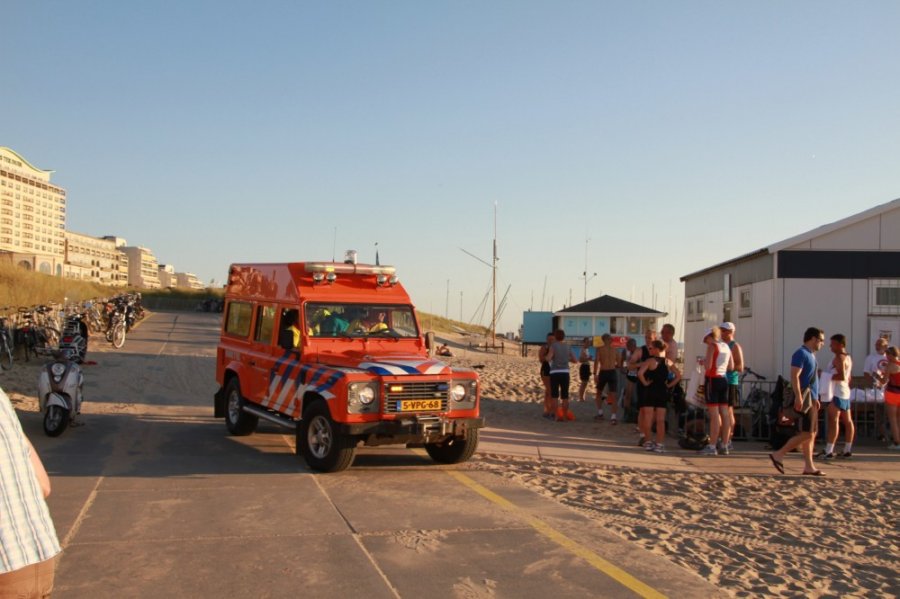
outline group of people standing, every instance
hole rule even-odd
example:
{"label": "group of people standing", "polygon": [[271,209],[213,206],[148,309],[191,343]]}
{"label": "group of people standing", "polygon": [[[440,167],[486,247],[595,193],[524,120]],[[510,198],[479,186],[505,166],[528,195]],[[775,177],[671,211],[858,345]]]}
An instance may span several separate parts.
{"label": "group of people standing", "polygon": [[680,383],[681,373],[675,365],[678,349],[673,325],[667,324],[662,327],[660,340],[655,330],[645,331],[645,345],[638,349],[634,340],[629,339],[624,354],[614,347],[611,335],[604,333],[598,347],[593,347],[592,338],[585,338],[578,354],[565,343],[565,334],[561,329],[547,335],[547,343],[542,346],[538,355],[541,366],[540,372],[545,392],[543,418],[559,421],[573,420],[574,416],[569,408],[570,364],[579,364],[579,377],[581,382],[577,398],[583,402],[589,382],[593,379],[596,385],[595,399],[597,411],[594,421],[604,421],[604,407],[609,405],[611,426],[618,423],[618,372],[624,369],[626,381],[624,396],[626,409],[630,408],[630,402],[635,389],[637,393],[638,428],[641,434],[640,445],[649,451],[664,452],[666,408],[672,389]]}

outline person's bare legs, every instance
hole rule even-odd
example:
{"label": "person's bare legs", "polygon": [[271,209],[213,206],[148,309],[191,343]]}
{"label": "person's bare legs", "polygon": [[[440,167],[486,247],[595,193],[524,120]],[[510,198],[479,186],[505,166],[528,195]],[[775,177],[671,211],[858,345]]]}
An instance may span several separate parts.
{"label": "person's bare legs", "polygon": [[719,436],[721,425],[721,418],[719,408],[718,406],[710,406],[708,409],[710,424],[709,444],[714,447]]}
{"label": "person's bare legs", "polygon": [[832,447],[836,444],[839,433],[839,428],[838,424],[840,416],[840,410],[838,410],[833,402],[828,405],[826,413],[826,441],[828,445]]}
{"label": "person's bare legs", "polygon": [[654,411],[652,407],[641,407],[638,416],[638,424],[642,438],[647,442],[651,440],[652,436],[653,412]]}
{"label": "person's bare legs", "polygon": [[[719,411],[722,419],[721,432],[723,448],[727,448],[732,436],[734,423],[733,420],[733,412],[731,406],[720,406]],[[711,438],[714,438],[711,434]]]}
{"label": "person's bare legs", "polygon": [[900,406],[888,404],[886,406],[891,435],[894,445],[900,445]]}
{"label": "person's bare legs", "polygon": [[[843,424],[845,432],[844,440],[846,445],[852,445],[855,439],[855,426],[851,417],[850,410],[840,411],[840,422]],[[837,431],[835,431],[835,440],[837,437]]]}
{"label": "person's bare legs", "polygon": [[658,446],[662,446],[664,444],[665,436],[665,424],[666,408],[654,408],[654,413],[656,425],[656,442]]}
{"label": "person's bare legs", "polygon": [[544,388],[544,414],[555,414],[555,410],[553,408],[552,398],[551,397],[550,380],[549,376],[543,376],[541,377]]}

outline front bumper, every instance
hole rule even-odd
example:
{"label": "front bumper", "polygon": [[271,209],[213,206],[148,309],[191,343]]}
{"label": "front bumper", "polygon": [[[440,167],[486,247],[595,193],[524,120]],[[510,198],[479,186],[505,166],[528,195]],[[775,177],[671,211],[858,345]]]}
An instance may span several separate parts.
{"label": "front bumper", "polygon": [[398,443],[415,443],[436,442],[451,437],[466,437],[469,430],[478,429],[484,427],[484,417],[451,419],[437,416],[412,416],[393,420],[364,423],[340,424],[341,433],[364,438],[366,445],[376,445]]}

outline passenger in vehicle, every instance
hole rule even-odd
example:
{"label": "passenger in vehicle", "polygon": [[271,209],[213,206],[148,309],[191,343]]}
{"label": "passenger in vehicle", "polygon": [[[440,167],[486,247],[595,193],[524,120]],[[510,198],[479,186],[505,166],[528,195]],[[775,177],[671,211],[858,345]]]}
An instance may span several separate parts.
{"label": "passenger in vehicle", "polygon": [[301,345],[302,334],[299,321],[299,312],[295,309],[283,311],[282,320],[282,328],[279,333],[279,346],[287,350],[299,349]]}
{"label": "passenger in vehicle", "polygon": [[320,336],[338,336],[348,331],[349,326],[349,322],[339,315],[333,313],[325,318],[320,327],[321,331]]}
{"label": "passenger in vehicle", "polygon": [[368,328],[369,333],[376,333],[382,331],[387,331],[389,328],[385,321],[386,317],[386,313],[382,311],[376,314],[369,327]]}

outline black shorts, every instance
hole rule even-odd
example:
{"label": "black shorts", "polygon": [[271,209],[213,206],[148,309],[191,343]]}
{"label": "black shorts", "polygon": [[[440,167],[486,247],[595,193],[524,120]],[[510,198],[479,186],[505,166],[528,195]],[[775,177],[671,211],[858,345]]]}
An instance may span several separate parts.
{"label": "black shorts", "polygon": [[579,368],[579,377],[582,382],[586,382],[590,380],[591,374],[591,367],[589,363],[582,363]]}
{"label": "black shorts", "polygon": [[739,385],[728,384],[726,396],[727,405],[731,407],[739,407],[739,403],[740,399],[739,394]]}
{"label": "black shorts", "polygon": [[540,375],[541,377],[545,377],[549,376],[550,372],[550,367],[548,362],[542,362],[541,365],[540,371]]}
{"label": "black shorts", "polygon": [[598,392],[602,392],[605,384],[610,392],[613,393],[617,393],[617,385],[618,375],[616,370],[611,369],[609,370],[601,370],[598,375],[597,380],[597,384]]}
{"label": "black shorts", "polygon": [[716,378],[706,378],[706,405],[712,407],[727,406],[727,396],[728,386],[726,378],[716,377]]}
{"label": "black shorts", "polygon": [[569,396],[570,374],[567,372],[550,373],[550,380],[551,398],[555,399],[559,398],[567,400]]}
{"label": "black shorts", "polygon": [[626,374],[626,380],[633,383],[639,383],[638,379],[636,375],[632,375]]}
{"label": "black shorts", "polygon": [[648,408],[658,408],[665,409],[667,406],[668,392],[663,392],[647,389],[649,390],[645,393],[645,397],[641,407]]}

